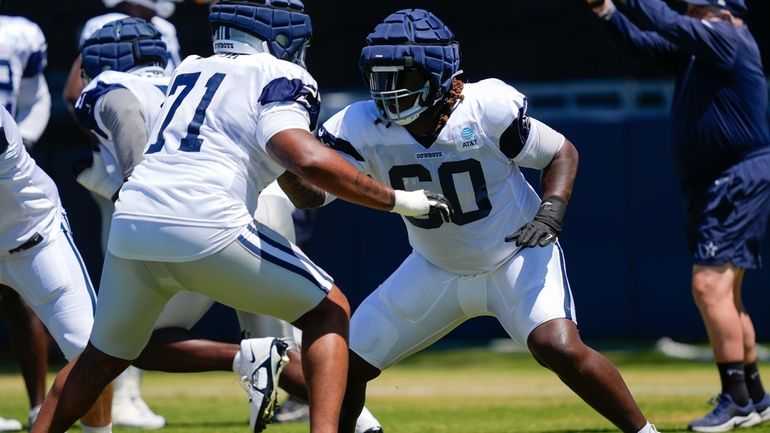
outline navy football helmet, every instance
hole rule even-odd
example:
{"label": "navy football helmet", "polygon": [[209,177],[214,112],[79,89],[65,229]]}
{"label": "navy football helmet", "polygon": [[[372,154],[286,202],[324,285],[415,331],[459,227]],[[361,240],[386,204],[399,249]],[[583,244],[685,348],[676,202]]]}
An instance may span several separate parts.
{"label": "navy football helmet", "polygon": [[86,77],[92,79],[105,70],[112,70],[122,72],[127,72],[138,67],[151,66],[165,67],[168,60],[167,49],[159,31],[149,23],[139,18],[130,17],[108,23],[94,33],[90,38],[85,41],[81,50],[82,68]]}
{"label": "navy football helmet", "polygon": [[250,53],[267,52],[280,59],[292,62],[304,67],[305,53],[312,35],[312,27],[310,18],[304,11],[304,4],[299,0],[224,0],[214,5],[209,16],[209,21],[213,35],[214,51],[218,53]]}
{"label": "navy football helmet", "polygon": [[[425,110],[441,100],[450,89],[453,77],[459,73],[460,56],[459,45],[454,39],[454,33],[433,14],[423,9],[404,9],[390,15],[369,34],[359,60],[359,67],[369,87],[371,96],[377,105],[382,119],[386,121],[404,125],[413,121]],[[406,82],[414,82],[414,73],[419,73],[421,77],[419,87]]]}

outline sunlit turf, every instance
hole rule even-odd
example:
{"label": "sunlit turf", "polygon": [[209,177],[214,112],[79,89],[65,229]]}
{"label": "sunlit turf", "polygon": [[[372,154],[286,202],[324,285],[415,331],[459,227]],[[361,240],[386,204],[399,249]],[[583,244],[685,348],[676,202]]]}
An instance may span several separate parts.
{"label": "sunlit turf", "polygon": [[[608,432],[617,430],[579,399],[552,374],[535,363],[528,355],[520,353],[495,353],[479,348],[432,351],[420,354],[384,372],[382,376],[370,384],[368,406],[382,422],[386,433],[441,433]],[[645,414],[662,432],[685,431],[687,422],[706,413],[710,408],[706,401],[718,391],[718,377],[712,364],[671,360],[651,352],[613,350],[604,352],[617,365]],[[168,425],[162,432],[247,432],[247,401],[233,374],[211,373],[177,375],[151,372],[145,374],[143,389],[145,399],[155,411],[167,417]],[[21,377],[7,371],[14,368],[11,363],[0,376],[0,416],[25,419],[27,404]],[[308,432],[307,423],[271,425],[267,431],[277,433]],[[768,426],[742,430],[747,433],[770,432]],[[131,430],[115,429],[115,433]]]}

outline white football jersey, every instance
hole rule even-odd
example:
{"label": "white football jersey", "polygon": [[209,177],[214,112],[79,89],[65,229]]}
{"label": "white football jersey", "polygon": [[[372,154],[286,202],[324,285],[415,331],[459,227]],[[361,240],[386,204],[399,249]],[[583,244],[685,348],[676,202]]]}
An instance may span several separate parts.
{"label": "white football jersey", "polygon": [[[140,103],[146,126],[147,136],[149,136],[163,104],[170,77],[157,75],[148,76],[112,71],[106,71],[100,74],[85,87],[75,105],[75,112],[80,124],[93,132],[99,139],[102,151],[108,151],[113,160],[117,160],[117,153],[109,130],[105,128],[99,115],[99,103],[104,95],[117,88],[122,88],[131,92]],[[122,175],[118,173],[120,177],[122,182]]]}
{"label": "white football jersey", "polygon": [[[315,81],[303,68],[265,53],[250,55],[222,54],[205,58],[190,56],[175,70],[162,111],[151,135],[144,159],[135,169],[121,190],[116,206],[108,248],[116,256],[132,259],[174,261],[193,260],[214,252],[230,243],[253,218],[259,193],[285,170],[266,153],[266,142],[278,131],[297,128],[309,131],[317,118],[320,105]],[[160,234],[170,234],[162,244]],[[153,242],[153,248],[147,249],[147,242]]]}
{"label": "white football jersey", "polygon": [[[16,116],[17,102],[22,79],[34,77],[42,73],[47,63],[47,47],[45,38],[39,26],[26,18],[0,15],[0,103],[12,116]],[[36,95],[29,95],[33,99]]]}
{"label": "white football jersey", "polygon": [[452,223],[444,223],[440,217],[404,217],[410,242],[414,250],[432,263],[451,272],[462,274],[477,274],[495,269],[518,250],[515,243],[505,243],[504,238],[532,219],[542,201],[523,176],[513,159],[520,159],[520,154],[508,155],[501,149],[511,141],[520,140],[513,149],[534,149],[532,141],[541,135],[534,131],[518,131],[515,126],[521,124],[535,129],[541,124],[526,119],[526,101],[524,95],[499,80],[489,79],[476,83],[466,84],[463,91],[464,99],[459,103],[435,141],[428,147],[424,147],[402,126],[379,121],[375,104],[371,101],[354,103],[336,114],[319,131],[322,141],[339,152],[362,171],[395,189],[415,190],[423,189],[441,193],[449,200],[455,211]]}
{"label": "white football jersey", "polygon": [[59,195],[56,186],[49,176],[40,169],[24,148],[18,127],[8,112],[0,107],[0,208],[0,257],[8,257],[11,251],[38,235],[42,237],[44,243],[51,241],[61,224]]}
{"label": "white football jersey", "polygon": [[[162,34],[162,39],[165,43],[169,54],[169,63],[166,70],[170,73],[181,62],[180,53],[180,47],[175,26],[168,21],[158,16],[154,16],[150,21],[158,30]],[[80,35],[79,46],[82,46],[89,37],[96,31],[108,23],[129,17],[128,15],[116,12],[112,12],[91,18],[84,25]]]}

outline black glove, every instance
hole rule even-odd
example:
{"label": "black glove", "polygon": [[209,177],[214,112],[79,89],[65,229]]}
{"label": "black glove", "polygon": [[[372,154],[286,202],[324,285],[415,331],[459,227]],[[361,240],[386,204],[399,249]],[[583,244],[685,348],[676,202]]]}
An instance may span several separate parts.
{"label": "black glove", "polygon": [[440,215],[443,221],[447,223],[451,222],[453,211],[451,206],[447,199],[442,195],[428,191],[423,191],[428,200],[430,205],[429,215]]}
{"label": "black glove", "polygon": [[547,245],[556,241],[558,235],[562,229],[564,216],[566,211],[566,204],[563,199],[557,196],[551,196],[543,201],[537,213],[534,217],[532,221],[524,225],[513,234],[505,238],[505,242],[511,242],[515,240],[517,246],[530,247],[534,247],[538,245],[542,247]]}

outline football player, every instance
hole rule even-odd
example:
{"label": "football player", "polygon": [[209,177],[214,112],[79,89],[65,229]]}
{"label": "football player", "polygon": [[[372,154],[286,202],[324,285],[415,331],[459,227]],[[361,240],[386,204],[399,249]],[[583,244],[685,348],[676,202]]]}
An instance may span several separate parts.
{"label": "football player", "polygon": [[[284,237],[253,220],[258,193],[286,170],[338,197],[373,208],[413,216],[438,214],[448,219],[451,211],[443,196],[424,191],[396,191],[360,173],[335,152],[323,146],[311,135],[320,109],[316,82],[303,68],[305,50],[313,30],[300,0],[280,1],[223,1],[214,6],[209,18],[215,36],[213,57],[190,56],[176,69],[143,159],[120,190],[112,223],[100,289],[100,299],[90,342],[85,352],[60,373],[31,431],[36,432],[64,432],[114,377],[139,356],[165,303],[178,291],[193,291],[239,309],[276,316],[303,330],[302,365],[311,397],[311,432],[336,432],[347,373],[347,336],[349,308],[346,298],[330,277]],[[275,372],[277,359],[271,356],[265,370]]]}
{"label": "football player", "polygon": [[[80,35],[79,44],[82,47],[86,40],[97,30],[109,22],[128,17],[138,17],[150,22],[159,30],[166,45],[168,58],[166,69],[169,75],[180,62],[179,47],[175,26],[165,19],[172,15],[175,9],[175,0],[103,0],[104,5],[114,10],[111,12],[91,18],[84,25]],[[140,390],[141,372],[131,365],[115,382],[115,394],[113,402],[113,422],[120,426],[151,429],[163,427],[166,421],[163,417],[154,413],[142,399]],[[84,85],[81,76],[82,62],[79,56],[73,63],[62,93],[65,99],[73,105],[82,92]],[[101,197],[97,194],[92,194],[101,214],[101,237],[104,249],[113,208],[112,202]],[[103,165],[110,170],[115,169],[105,161],[101,161],[102,154],[93,153],[91,158],[98,165]]]}
{"label": "football player", "polygon": [[[73,359],[86,345],[92,324],[96,299],[86,269],[76,248],[54,183],[35,163],[24,148],[20,131],[11,116],[4,108],[0,108],[0,204],[4,208],[0,218],[0,283],[17,291],[43,322],[68,360]],[[102,397],[88,405],[89,412],[83,411],[81,422],[84,432],[107,433],[111,432],[110,415],[110,387]]]}
{"label": "football player", "polygon": [[[573,144],[561,134],[527,114],[526,96],[496,78],[468,84],[458,80],[460,56],[453,32],[431,13],[420,9],[405,9],[390,15],[368,35],[359,64],[373,100],[351,104],[328,120],[319,131],[320,139],[364,173],[395,188],[441,190],[455,210],[450,222],[437,217],[403,217],[413,251],[390,277],[363,301],[352,317],[350,328],[350,372],[339,432],[353,432],[356,415],[364,404],[366,385],[384,369],[432,344],[464,321],[481,315],[495,316],[513,339],[527,346],[537,362],[550,369],[593,408],[626,433],[648,433],[656,431],[640,411],[617,370],[604,356],[584,345],[578,333],[573,298],[567,278],[563,253],[557,241],[577,170],[579,156]],[[323,205],[325,194],[313,194],[286,181],[287,191],[300,207]],[[523,177],[520,166],[542,170],[542,200]]]}
{"label": "football player", "polygon": [[[19,126],[23,142],[28,149],[38,140],[46,128],[50,115],[51,99],[44,73],[47,47],[45,37],[37,24],[22,17],[0,15],[0,104],[12,115]],[[0,316],[6,320],[27,390],[30,405],[29,420],[31,425],[45,396],[45,377],[47,369],[47,354],[48,338],[43,325],[19,295],[12,288],[0,286]],[[0,431],[15,431],[22,429],[22,423],[16,420],[0,418]],[[0,11],[8,3],[0,1]]]}
{"label": "football player", "polygon": [[[109,204],[108,213],[110,217],[114,209],[112,202],[124,181],[142,158],[152,127],[160,112],[170,78],[165,72],[166,48],[159,32],[150,24],[138,18],[124,18],[105,25],[84,42],[81,54],[85,87],[75,106],[75,114],[82,127],[91,131],[101,141],[95,159],[77,175],[78,182]],[[272,338],[243,340],[240,345],[201,339],[189,331],[215,302],[209,298],[190,291],[175,294],[161,313],[148,346],[133,363],[142,368],[172,372],[233,371],[248,384],[246,391],[260,392],[271,396],[277,377],[271,376],[266,384],[258,386],[254,372],[261,362],[251,362],[238,353],[256,353],[260,361],[270,356],[273,344],[280,345],[276,355],[284,355],[283,343]],[[294,233],[291,217],[294,207],[274,182],[259,195],[256,219],[293,241]],[[269,420],[274,399],[250,398],[250,424],[252,431],[261,431]],[[144,428],[150,420],[131,413],[113,401],[113,424],[118,417],[115,412],[122,413],[124,425],[145,419]],[[251,334],[259,319],[252,314],[238,311],[238,317],[245,334]],[[128,386],[131,394],[115,395],[115,399],[138,398],[143,403],[138,385]],[[105,222],[108,234],[111,221],[109,217]],[[281,358],[278,363],[279,370],[284,363]]]}
{"label": "football player", "polygon": [[[84,25],[80,35],[79,43],[81,47],[92,34],[109,22],[128,17],[136,17],[150,22],[161,32],[168,51],[167,67],[169,75],[180,62],[180,47],[175,26],[166,19],[172,15],[175,10],[175,3],[180,0],[103,0],[104,6],[115,9],[108,13],[91,18]],[[63,97],[73,105],[80,95],[84,86],[80,76],[82,66],[80,56],[73,61],[67,81],[64,86]]]}

